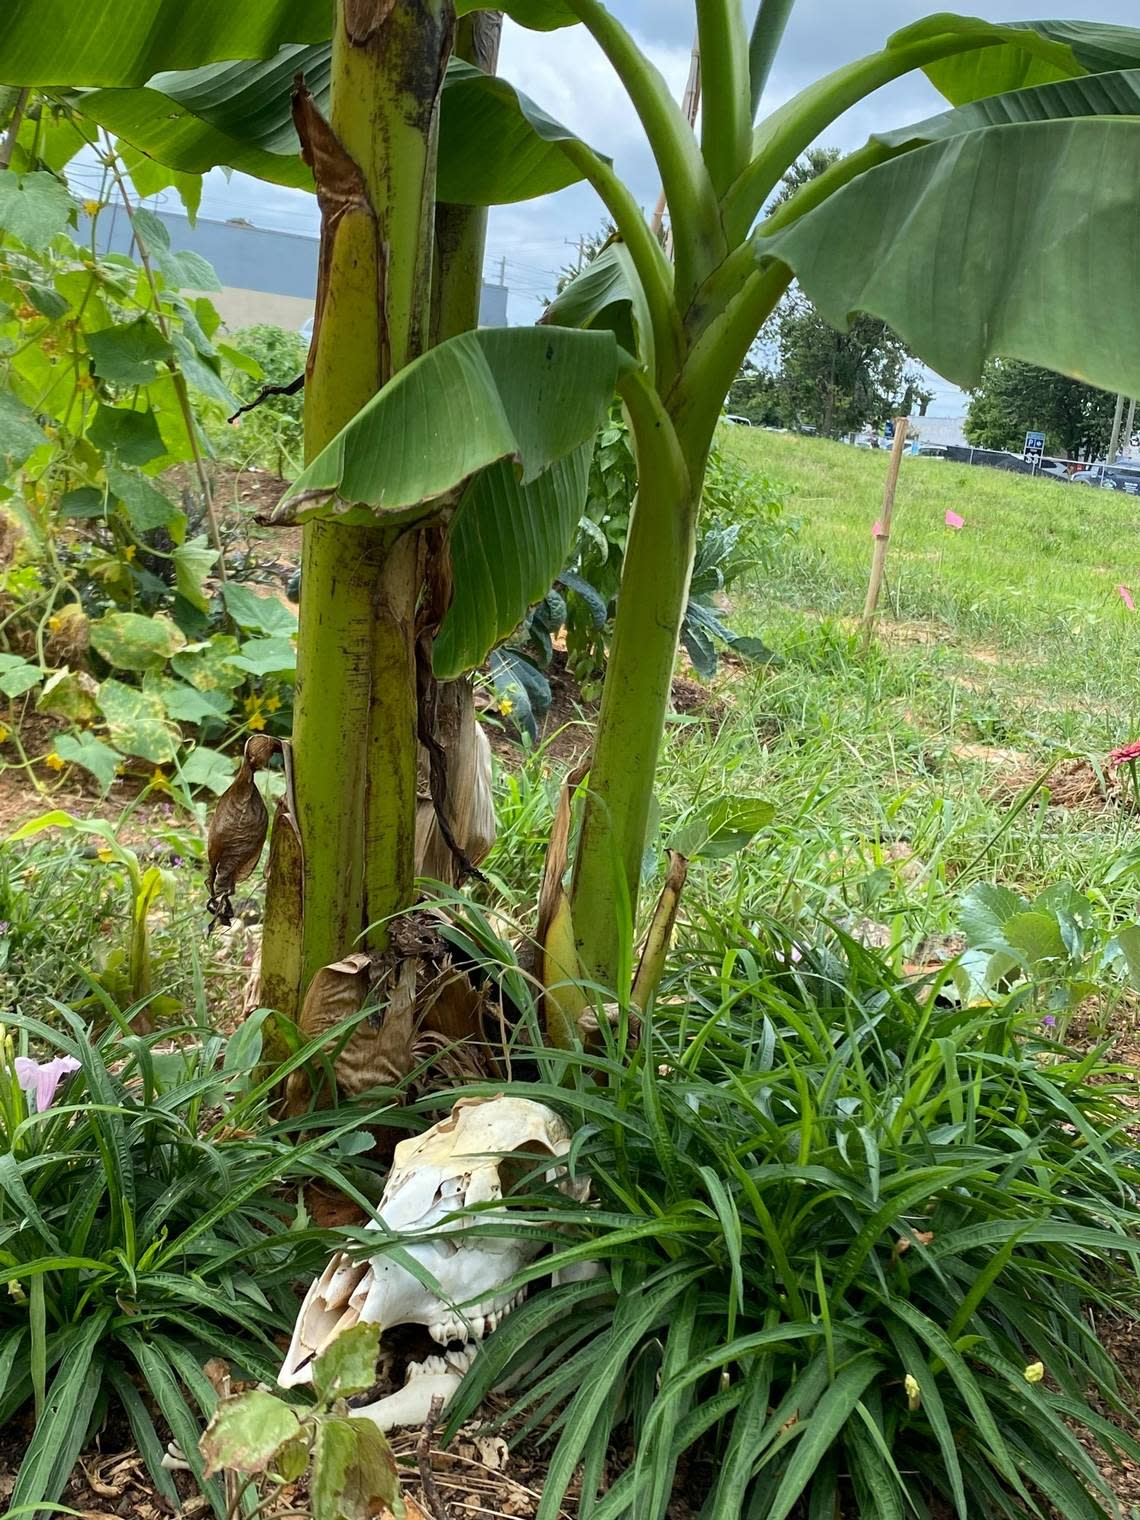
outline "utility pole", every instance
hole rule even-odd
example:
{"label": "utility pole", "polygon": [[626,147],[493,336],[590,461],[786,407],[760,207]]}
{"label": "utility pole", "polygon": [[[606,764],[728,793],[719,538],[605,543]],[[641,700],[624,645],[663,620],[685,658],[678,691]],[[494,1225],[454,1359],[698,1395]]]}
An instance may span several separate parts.
{"label": "utility pole", "polygon": [[1115,461],[1119,446],[1123,420],[1125,398],[1124,394],[1118,394],[1106,463],[1112,465]]}
{"label": "utility pole", "polygon": [[563,239],[565,245],[577,249],[577,260],[575,274],[580,273],[585,264],[585,246],[586,240],[584,234],[577,239]]}
{"label": "utility pole", "polygon": [[505,256],[501,258],[500,265],[500,274],[499,285],[505,287],[506,283],[505,277],[507,260]]}

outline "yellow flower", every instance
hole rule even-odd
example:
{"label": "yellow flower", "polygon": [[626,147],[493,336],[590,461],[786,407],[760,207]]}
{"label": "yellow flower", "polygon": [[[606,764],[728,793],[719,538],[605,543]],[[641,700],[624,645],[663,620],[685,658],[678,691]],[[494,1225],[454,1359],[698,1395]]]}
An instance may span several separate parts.
{"label": "yellow flower", "polygon": [[94,381],[90,374],[84,373],[77,376],[75,382],[76,389],[81,390],[94,389]]}
{"label": "yellow flower", "polygon": [[104,863],[109,863],[115,859],[114,851],[108,846],[103,846],[97,852],[97,856],[100,861]]}
{"label": "yellow flower", "polygon": [[82,202],[84,213],[89,217],[93,217],[101,210],[102,203],[96,200],[88,199]]}
{"label": "yellow flower", "polygon": [[514,702],[508,697],[503,697],[498,704],[498,708],[501,714],[505,716],[510,715],[514,708]]}
{"label": "yellow flower", "polygon": [[253,730],[259,731],[265,729],[265,718],[260,712],[256,712],[249,715],[247,719],[247,727]]}
{"label": "yellow flower", "polygon": [[62,619],[58,614],[54,614],[48,618],[48,628],[53,633],[58,632],[62,626]]}
{"label": "yellow flower", "polygon": [[281,701],[279,697],[275,695],[271,695],[265,699],[265,707],[266,711],[273,713],[279,710],[281,706]]}
{"label": "yellow flower", "polygon": [[0,743],[6,742],[10,734],[10,730],[4,725],[0,723]]}
{"label": "yellow flower", "polygon": [[136,556],[137,548],[135,544],[128,544],[124,551],[124,558],[129,562],[133,562]]}
{"label": "yellow flower", "polygon": [[1027,1366],[1024,1371],[1024,1377],[1027,1382],[1031,1384],[1035,1384],[1039,1383],[1044,1379],[1045,1373],[1045,1368],[1043,1363],[1039,1361]]}
{"label": "yellow flower", "polygon": [[907,1373],[904,1381],[904,1385],[907,1396],[908,1408],[911,1412],[917,1411],[921,1404],[921,1395],[920,1386],[916,1378],[912,1374]]}
{"label": "yellow flower", "polygon": [[54,750],[45,756],[44,764],[53,770],[60,771],[64,769],[66,762]]}
{"label": "yellow flower", "polygon": [[161,767],[156,767],[152,773],[151,780],[151,784],[158,787],[165,787],[168,785],[167,778]]}

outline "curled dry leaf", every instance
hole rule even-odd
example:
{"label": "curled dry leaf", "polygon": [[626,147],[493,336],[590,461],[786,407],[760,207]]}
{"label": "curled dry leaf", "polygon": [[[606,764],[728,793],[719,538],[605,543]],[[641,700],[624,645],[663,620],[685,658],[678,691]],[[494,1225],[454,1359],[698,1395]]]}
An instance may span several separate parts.
{"label": "curled dry leaf", "polygon": [[209,825],[207,842],[209,909],[214,924],[227,925],[232,922],[232,895],[237,885],[251,875],[260,858],[268,828],[268,811],[255,782],[255,772],[267,765],[280,742],[267,735],[254,735],[246,743],[237,775],[228,789],[219,799]]}

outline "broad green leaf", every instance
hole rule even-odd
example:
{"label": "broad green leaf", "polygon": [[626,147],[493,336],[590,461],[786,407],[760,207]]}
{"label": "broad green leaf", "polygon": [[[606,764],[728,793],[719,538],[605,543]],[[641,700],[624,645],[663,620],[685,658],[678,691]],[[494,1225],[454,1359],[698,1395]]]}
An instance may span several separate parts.
{"label": "broad green leaf", "polygon": [[386,1440],[374,1423],[364,1419],[325,1416],[319,1421],[314,1446],[314,1462],[310,1490],[313,1520],[372,1520],[388,1511],[401,1512],[400,1487],[395,1459]]}
{"label": "broad green leaf", "polygon": [[219,292],[223,288],[215,269],[203,256],[191,249],[180,249],[161,255],[157,261],[167,286],[172,289],[188,288],[197,291]]}
{"label": "broad green leaf", "polygon": [[167,450],[153,413],[149,408],[142,411],[113,407],[100,403],[86,435],[92,446],[104,453],[113,453],[123,464],[142,466],[166,454]]}
{"label": "broad green leaf", "polygon": [[36,707],[39,712],[69,719],[74,722],[91,722],[98,716],[97,700],[98,684],[86,671],[73,671],[65,667],[54,672],[47,680],[37,699]]}
{"label": "broad green leaf", "polygon": [[244,631],[286,636],[295,634],[298,626],[296,613],[271,592],[262,595],[243,582],[228,581],[222,589],[223,601],[231,618]]}
{"label": "broad green leaf", "polygon": [[3,465],[3,474],[9,475],[19,468],[32,453],[47,440],[33,413],[8,390],[0,391],[0,461]]}
{"label": "broad green leaf", "polygon": [[494,650],[490,660],[490,672],[498,700],[499,711],[512,722],[519,731],[528,735],[532,742],[538,743],[539,723],[549,709],[552,698],[550,685],[544,674],[517,651],[508,647]]}
{"label": "broad green leaf", "polygon": [[[151,157],[184,173],[199,175],[217,165],[226,165],[280,184],[312,188],[311,173],[300,159],[290,106],[291,80],[302,72],[319,110],[328,116],[331,46],[321,44],[309,47],[285,47],[272,57],[214,64],[182,72],[157,75],[140,88],[92,90],[83,96],[83,113]],[[449,64],[441,99],[438,198],[471,204],[502,204],[550,193],[582,179],[558,144],[574,136],[508,83],[454,58]],[[196,279],[184,253],[158,261],[169,284],[203,289],[220,288]]]}
{"label": "broad green leaf", "polygon": [[95,777],[104,793],[109,789],[122,762],[122,756],[109,746],[89,734],[62,733],[55,738],[52,746],[56,754],[69,763],[76,764],[87,770]]}
{"label": "broad green leaf", "polygon": [[555,296],[542,318],[543,324],[576,328],[590,328],[613,331],[622,347],[637,353],[647,367],[653,367],[652,324],[644,293],[627,246],[615,238]]}
{"label": "broad green leaf", "polygon": [[968,388],[977,384],[988,356],[1015,357],[1127,395],[1140,391],[1140,345],[1123,313],[1132,311],[1131,272],[1140,257],[1140,230],[1132,201],[1122,190],[1140,174],[1140,119],[1097,119],[993,127],[929,145],[867,171],[783,231],[754,241],[760,258],[774,257],[791,267],[809,297],[832,324],[843,328],[857,311],[866,311],[889,322],[914,352],[947,377]]}
{"label": "broad green leaf", "polygon": [[189,385],[206,397],[219,403],[230,414],[235,411],[239,403],[221,378],[217,368],[219,361],[206,359],[192,346],[182,334],[177,334],[173,341],[178,364]]}
{"label": "broad green leaf", "polygon": [[171,347],[151,320],[141,316],[133,321],[88,334],[86,340],[99,379],[125,386],[145,385],[155,378],[159,365],[173,358]]}
{"label": "broad green leaf", "polygon": [[93,487],[79,487],[67,492],[59,499],[58,508],[60,516],[89,519],[105,516],[107,506],[106,493]]}
{"label": "broad green leaf", "polygon": [[[17,239],[34,252],[42,251],[66,227],[74,205],[65,185],[52,174],[41,171],[21,176],[11,172],[0,173],[0,231]],[[5,14],[5,28],[9,20]]]}
{"label": "broad green leaf", "polygon": [[145,477],[108,462],[106,470],[108,489],[121,502],[136,533],[142,535],[159,528],[170,528],[176,541],[184,531],[186,518],[182,511]]}
{"label": "broad green leaf", "polygon": [[176,721],[197,724],[224,716],[229,709],[230,699],[228,693],[222,691],[202,692],[183,681],[166,679],[157,681],[155,688],[161,699],[166,713]]}
{"label": "broad green leaf", "polygon": [[205,581],[218,557],[217,551],[209,546],[203,534],[175,549],[172,556],[175,569],[177,591],[192,606],[203,612],[208,612],[209,605],[204,589]]}
{"label": "broad green leaf", "polygon": [[[960,104],[1076,75],[1140,66],[1140,30],[1092,21],[1031,21],[1003,24],[994,30],[1005,34],[989,46],[961,52],[928,65],[925,71],[935,86],[950,102]],[[891,37],[889,47],[920,39],[935,27],[944,32],[978,25],[969,18],[942,16],[920,22]]]}
{"label": "broad green leaf", "polygon": [[0,692],[11,698],[19,697],[29,691],[43,679],[44,672],[40,667],[15,654],[0,651]]}
{"label": "broad green leaf", "polygon": [[210,1476],[227,1468],[240,1473],[266,1472],[278,1448],[297,1437],[299,1429],[298,1415],[284,1401],[261,1389],[254,1389],[220,1401],[200,1441],[200,1449],[206,1460],[206,1472]]}
{"label": "broad green leaf", "polygon": [[576,24],[578,18],[566,0],[457,0],[456,15],[462,16],[475,11],[486,10],[500,10],[520,25],[531,30],[548,31]]}
{"label": "broad green leaf", "polygon": [[295,668],[296,656],[294,646],[288,638],[274,637],[249,640],[241,646],[240,652],[227,657],[227,663],[238,670],[257,676],[291,671]]}
{"label": "broad green leaf", "polygon": [[150,616],[125,612],[113,612],[89,624],[91,645],[114,667],[126,670],[143,671],[161,668],[185,643],[185,637],[170,619],[161,614]]}
{"label": "broad green leaf", "polygon": [[163,764],[173,760],[178,750],[179,734],[166,720],[161,698],[155,693],[128,686],[112,678],[102,682],[99,692],[99,706],[107,722],[111,741],[123,753],[138,756],[155,764]]}
{"label": "broad green leaf", "polygon": [[578,182],[583,175],[558,146],[559,142],[580,140],[506,80],[459,60],[450,61],[440,106],[439,174],[438,196],[441,200],[476,205],[494,205],[523,201]]}
{"label": "broad green leaf", "polygon": [[243,684],[245,675],[232,667],[232,661],[239,651],[238,640],[230,635],[216,635],[206,643],[188,647],[174,655],[171,661],[173,670],[199,692],[219,695],[230,693]]}
{"label": "broad green leaf", "polygon": [[478,471],[503,459],[519,464],[524,485],[593,437],[608,413],[617,377],[619,351],[612,335],[551,328],[473,330],[441,344],[399,372],[306,468],[273,515],[278,521],[302,521],[315,516],[337,516],[355,521],[415,522],[443,509]]}
{"label": "broad green leaf", "polygon": [[1066,960],[1067,954],[1056,915],[1031,911],[1013,915],[1005,921],[1002,932],[1006,943],[1021,954],[1035,968],[1045,962]]}
{"label": "broad green leaf", "polygon": [[1130,925],[1120,931],[1116,938],[1124,957],[1133,986],[1140,989],[1140,926]]}
{"label": "broad green leaf", "polygon": [[463,495],[449,533],[453,564],[462,570],[456,577],[453,599],[433,648],[435,674],[446,680],[481,665],[492,648],[515,630],[528,608],[548,591],[568,557],[587,491],[593,444],[587,441],[528,485],[520,484],[510,463],[498,463],[478,476]]}
{"label": "broad green leaf", "polygon": [[756,797],[721,796],[703,805],[673,836],[668,847],[689,858],[725,858],[744,849],[756,834],[771,823],[777,813],[774,805]]}
{"label": "broad green leaf", "polygon": [[255,5],[232,5],[219,0],[187,6],[183,0],[36,0],[7,0],[0,38],[0,79],[19,85],[121,86],[142,83],[160,70],[190,68],[222,59],[266,57],[284,44],[325,40],[331,35],[331,0],[261,0]]}
{"label": "broad green leaf", "polygon": [[970,946],[987,946],[1004,943],[1004,925],[1008,920],[1025,911],[1028,905],[1025,899],[1011,889],[989,883],[978,883],[967,891],[962,900],[960,912],[960,926]]}
{"label": "broad green leaf", "polygon": [[180,777],[190,787],[204,787],[218,795],[225,791],[233,779],[236,763],[232,757],[198,744],[180,765]]}
{"label": "broad green leaf", "polygon": [[336,1337],[313,1363],[313,1383],[319,1398],[327,1403],[337,1398],[349,1398],[372,1388],[376,1380],[376,1366],[379,1353],[380,1325],[371,1323],[360,1323]]}

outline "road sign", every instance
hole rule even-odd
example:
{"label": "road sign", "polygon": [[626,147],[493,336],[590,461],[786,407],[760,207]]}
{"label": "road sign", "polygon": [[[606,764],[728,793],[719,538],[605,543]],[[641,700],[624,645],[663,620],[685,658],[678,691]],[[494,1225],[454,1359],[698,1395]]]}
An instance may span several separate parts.
{"label": "road sign", "polygon": [[1023,455],[1025,461],[1032,464],[1039,464],[1044,457],[1045,436],[1043,432],[1035,432],[1031,431],[1026,433]]}

